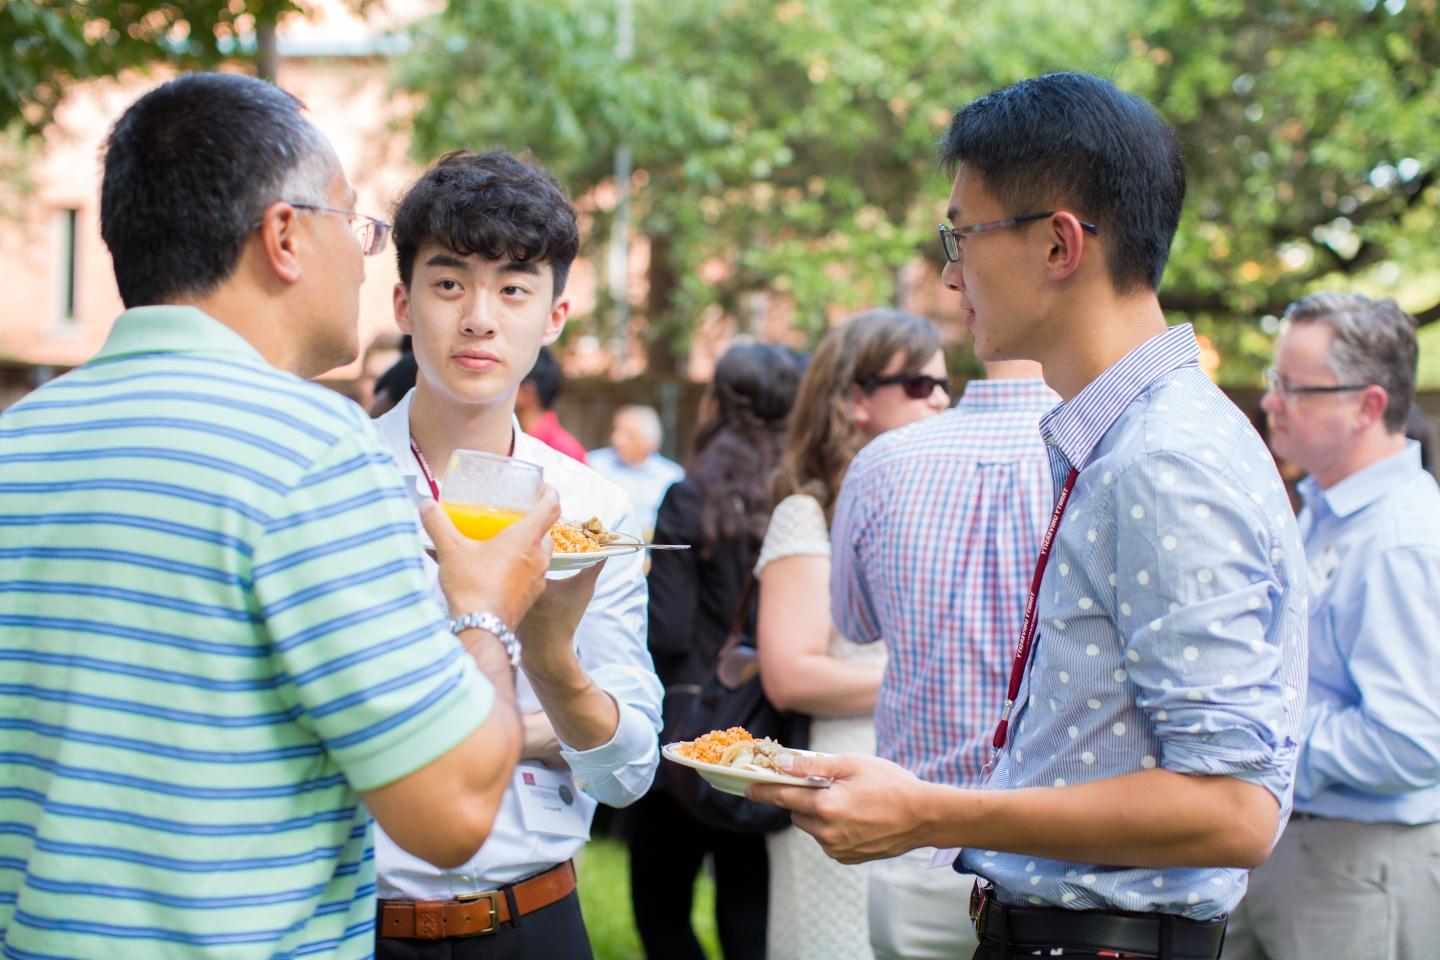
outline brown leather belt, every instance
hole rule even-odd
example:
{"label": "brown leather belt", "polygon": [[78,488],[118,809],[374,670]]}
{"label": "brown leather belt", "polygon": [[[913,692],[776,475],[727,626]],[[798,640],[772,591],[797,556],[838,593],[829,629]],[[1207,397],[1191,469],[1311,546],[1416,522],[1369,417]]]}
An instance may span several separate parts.
{"label": "brown leather belt", "polygon": [[510,905],[512,898],[519,915],[525,915],[555,903],[570,895],[576,889],[576,878],[573,862],[567,861],[538,875],[508,886],[493,890],[442,901],[379,900],[377,912],[377,934],[382,937],[427,940],[479,936],[497,932],[503,924],[513,920]]}

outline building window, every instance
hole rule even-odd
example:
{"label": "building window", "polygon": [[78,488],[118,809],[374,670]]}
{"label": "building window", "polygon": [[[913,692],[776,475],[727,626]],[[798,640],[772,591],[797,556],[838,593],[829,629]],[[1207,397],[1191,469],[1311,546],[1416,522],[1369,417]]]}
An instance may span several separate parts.
{"label": "building window", "polygon": [[77,257],[77,232],[78,210],[74,208],[65,208],[56,212],[58,247],[56,261],[58,268],[55,279],[58,285],[56,300],[58,311],[58,321],[64,324],[74,323],[76,319],[78,282]]}

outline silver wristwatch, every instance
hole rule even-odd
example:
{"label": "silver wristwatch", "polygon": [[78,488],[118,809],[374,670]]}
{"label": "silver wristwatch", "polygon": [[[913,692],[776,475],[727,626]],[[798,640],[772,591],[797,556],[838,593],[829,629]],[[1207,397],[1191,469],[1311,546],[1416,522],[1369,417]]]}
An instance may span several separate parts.
{"label": "silver wristwatch", "polygon": [[521,653],[519,641],[515,633],[496,615],[489,611],[471,611],[450,621],[450,631],[457,635],[468,629],[477,628],[490,632],[500,641],[505,650],[512,668],[519,668]]}

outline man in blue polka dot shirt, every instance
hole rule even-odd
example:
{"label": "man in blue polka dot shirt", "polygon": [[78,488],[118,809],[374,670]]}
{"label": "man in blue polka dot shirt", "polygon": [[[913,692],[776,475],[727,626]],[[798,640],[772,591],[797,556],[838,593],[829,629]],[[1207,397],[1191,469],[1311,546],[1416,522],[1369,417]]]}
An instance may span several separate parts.
{"label": "man in blue polka dot shirt", "polygon": [[1184,170],[1174,133],[1148,104],[1095,77],[1053,73],[990,93],[957,112],[942,144],[943,159],[956,173],[942,238],[948,262],[942,279],[959,297],[980,358],[1037,360],[1063,402],[1040,422],[1055,482],[1056,510],[1035,576],[1032,643],[1019,646],[988,788],[973,791],[922,782],[885,760],[854,757],[801,761],[796,769],[835,778],[830,788],[753,787],[751,796],[787,806],[833,857],[849,863],[894,856],[917,847],[962,848],[955,868],[981,877],[972,904],[980,945],[975,958],[1102,955],[1190,959],[1219,957],[1227,915],[1245,891],[1247,870],[1266,859],[1289,815],[1305,695],[1305,588],[1298,530],[1273,461],[1249,422],[1199,370],[1197,342],[1189,325],[1168,328],[1156,295],[1184,196]]}

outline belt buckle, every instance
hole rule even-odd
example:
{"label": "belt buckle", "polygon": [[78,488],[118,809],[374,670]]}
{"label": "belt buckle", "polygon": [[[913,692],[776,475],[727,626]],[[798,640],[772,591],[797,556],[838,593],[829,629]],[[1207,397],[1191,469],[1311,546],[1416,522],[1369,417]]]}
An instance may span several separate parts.
{"label": "belt buckle", "polygon": [[498,890],[459,894],[454,899],[458,902],[467,903],[485,900],[489,901],[490,911],[489,923],[486,928],[472,932],[467,931],[459,936],[477,936],[493,934],[499,930],[501,925],[499,903],[502,892]]}

